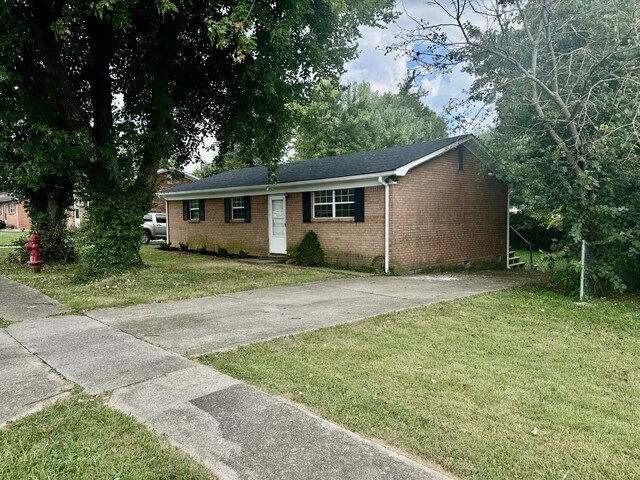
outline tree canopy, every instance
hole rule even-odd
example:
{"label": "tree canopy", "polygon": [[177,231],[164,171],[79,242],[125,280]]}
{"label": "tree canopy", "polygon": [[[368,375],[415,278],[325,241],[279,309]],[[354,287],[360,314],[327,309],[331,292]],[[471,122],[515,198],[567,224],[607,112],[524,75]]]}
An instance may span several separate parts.
{"label": "tree canopy", "polygon": [[[12,190],[26,196],[32,212],[39,207],[33,199],[41,195],[63,211],[73,189],[89,203],[89,233],[83,249],[83,261],[89,272],[113,271],[139,264],[138,243],[140,218],[150,205],[157,168],[163,159],[174,158],[180,163],[193,157],[203,135],[215,135],[223,150],[240,146],[255,160],[273,166],[287,141],[293,116],[288,106],[302,98],[319,77],[338,77],[347,59],[354,58],[359,25],[379,25],[393,18],[392,0],[356,0],[347,3],[333,0],[301,0],[281,2],[242,0],[188,2],[180,0],[102,0],[97,2],[24,0],[0,4],[0,166]],[[57,198],[52,195],[56,191],[67,192]]]}
{"label": "tree canopy", "polygon": [[421,101],[421,93],[414,91],[413,78],[409,75],[400,86],[400,90],[398,94],[373,92],[368,82],[352,83],[347,86],[340,86],[328,80],[323,81],[314,89],[308,104],[299,107],[299,118],[294,137],[294,144],[297,159],[305,159],[392,147],[440,138],[447,136],[447,123]]}
{"label": "tree canopy", "polygon": [[561,213],[570,249],[584,239],[593,246],[600,261],[595,270],[600,282],[607,287],[622,288],[621,272],[640,267],[640,204],[636,193],[640,182],[640,21],[635,3],[622,0],[508,0],[440,2],[431,2],[447,19],[441,23],[420,21],[413,30],[407,32],[398,47],[409,50],[424,73],[447,72],[460,65],[476,78],[467,101],[493,106],[498,124],[490,136],[491,146],[501,161],[495,168],[517,191],[525,192],[529,199]]}

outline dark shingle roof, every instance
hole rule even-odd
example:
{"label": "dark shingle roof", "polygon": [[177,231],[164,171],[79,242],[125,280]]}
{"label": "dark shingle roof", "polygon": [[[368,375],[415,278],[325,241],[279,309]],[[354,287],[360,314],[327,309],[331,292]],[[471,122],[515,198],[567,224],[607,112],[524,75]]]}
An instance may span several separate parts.
{"label": "dark shingle roof", "polygon": [[[460,136],[403,146],[365,152],[353,153],[330,157],[326,157],[285,164],[280,166],[277,171],[278,184],[326,179],[378,173],[389,172],[401,167],[450,145],[468,135]],[[241,187],[268,185],[268,175],[267,168],[263,166],[259,166],[228,171],[199,180],[189,184],[180,185],[167,190],[166,193],[197,191]]]}

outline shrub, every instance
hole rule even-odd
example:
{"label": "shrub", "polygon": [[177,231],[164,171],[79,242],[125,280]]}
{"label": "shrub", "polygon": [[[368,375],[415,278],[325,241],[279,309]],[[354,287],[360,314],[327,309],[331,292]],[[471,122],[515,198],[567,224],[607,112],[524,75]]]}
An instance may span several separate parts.
{"label": "shrub", "polygon": [[317,235],[313,230],[309,230],[302,240],[299,245],[295,246],[289,253],[289,256],[295,265],[308,266],[320,266],[324,265],[324,252],[321,247]]}
{"label": "shrub", "polygon": [[249,256],[248,252],[244,251],[245,250],[240,250],[238,253],[238,257],[242,259],[245,258],[247,258]]}
{"label": "shrub", "polygon": [[218,246],[217,251],[217,256],[222,257],[227,257],[228,255],[228,250],[225,248],[221,246]]}
{"label": "shrub", "polygon": [[170,249],[171,245],[171,243],[169,243],[162,241],[159,245],[159,249],[161,250],[165,250],[165,251]]}
{"label": "shrub", "polygon": [[187,252],[189,248],[187,243],[181,243],[180,241],[179,245],[180,251]]}
{"label": "shrub", "polygon": [[207,253],[207,249],[206,246],[201,246],[197,248],[197,252],[202,255],[203,255]]}

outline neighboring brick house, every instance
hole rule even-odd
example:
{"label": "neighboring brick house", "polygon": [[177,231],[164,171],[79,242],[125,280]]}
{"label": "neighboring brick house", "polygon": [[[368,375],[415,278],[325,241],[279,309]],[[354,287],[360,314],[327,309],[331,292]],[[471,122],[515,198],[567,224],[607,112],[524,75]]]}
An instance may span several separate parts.
{"label": "neighboring brick house", "polygon": [[277,172],[278,183],[268,184],[266,167],[254,167],[229,171],[167,190],[161,195],[167,200],[169,241],[175,244],[186,243],[191,247],[214,250],[220,245],[233,254],[242,250],[252,255],[280,255],[299,243],[308,230],[316,231],[329,263],[366,265],[378,262],[390,265],[398,271],[417,271],[448,265],[507,267],[508,193],[507,186],[478,166],[489,154],[473,135],[465,135],[446,139],[394,148],[315,159],[282,165]]}
{"label": "neighboring brick house", "polygon": [[4,192],[0,192],[0,218],[6,222],[8,228],[15,228],[23,230],[29,230],[31,227],[31,222],[22,202],[18,202],[16,198]]}
{"label": "neighboring brick house", "polygon": [[163,198],[159,194],[171,188],[181,185],[191,183],[200,179],[199,178],[188,173],[176,170],[164,169],[157,170],[156,185],[156,191],[157,193],[153,200],[153,204],[150,212],[159,213],[165,212],[165,203]]}

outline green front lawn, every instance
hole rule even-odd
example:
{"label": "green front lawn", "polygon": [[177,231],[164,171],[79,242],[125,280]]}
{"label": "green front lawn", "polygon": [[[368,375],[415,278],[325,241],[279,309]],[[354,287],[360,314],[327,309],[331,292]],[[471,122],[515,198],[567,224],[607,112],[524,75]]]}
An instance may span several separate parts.
{"label": "green front lawn", "polygon": [[142,479],[209,479],[214,478],[210,472],[168,444],[166,440],[154,434],[132,418],[107,407],[101,401],[81,397],[58,403],[42,411],[22,419],[0,430],[0,478],[5,480],[42,479],[85,479],[89,480]]}
{"label": "green front lawn", "polygon": [[[326,270],[296,267],[285,265],[268,265],[248,264],[229,259],[188,253],[159,250],[156,246],[148,245],[140,248],[145,267],[133,272],[104,278],[88,283],[79,283],[74,280],[74,265],[44,265],[41,274],[33,274],[26,265],[3,264],[0,274],[19,282],[31,286],[60,301],[75,311],[85,311],[96,308],[132,305],[142,303],[193,298],[266,287],[336,279],[350,277],[349,273],[338,273]],[[0,248],[0,264],[12,250]]]}
{"label": "green front lawn", "polygon": [[0,230],[0,246],[8,246],[13,245],[14,241],[23,236],[29,235],[29,232],[15,231],[9,231],[2,229],[4,230]]}
{"label": "green front lawn", "polygon": [[528,286],[376,317],[365,321],[239,348],[234,351],[200,357],[199,361],[299,404],[362,435],[382,442],[465,479],[640,479],[640,296],[632,296],[580,305],[561,295],[538,286]]}

